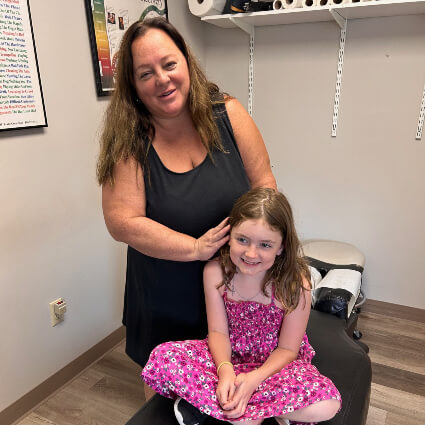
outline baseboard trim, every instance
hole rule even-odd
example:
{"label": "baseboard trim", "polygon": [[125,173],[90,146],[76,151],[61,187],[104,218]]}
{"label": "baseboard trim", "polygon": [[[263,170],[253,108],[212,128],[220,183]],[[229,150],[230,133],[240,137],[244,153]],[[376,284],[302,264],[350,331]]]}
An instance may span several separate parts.
{"label": "baseboard trim", "polygon": [[94,346],[47,379],[35,388],[20,398],[7,408],[0,412],[0,424],[5,425],[10,425],[20,420],[28,414],[42,402],[56,392],[61,388],[102,357],[125,338],[125,327],[121,326]]}
{"label": "baseboard trim", "polygon": [[371,299],[367,299],[362,307],[361,306],[362,311],[390,316],[397,318],[413,321],[421,323],[425,323],[425,310],[423,309],[385,302]]}

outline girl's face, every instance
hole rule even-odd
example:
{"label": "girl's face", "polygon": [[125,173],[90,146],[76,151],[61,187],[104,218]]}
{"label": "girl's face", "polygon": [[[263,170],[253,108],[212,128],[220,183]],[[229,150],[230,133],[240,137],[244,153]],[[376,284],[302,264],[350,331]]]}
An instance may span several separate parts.
{"label": "girl's face", "polygon": [[229,242],[230,248],[230,256],[231,260],[235,265],[239,273],[252,276],[259,276],[264,275],[267,270],[271,268],[275,261],[275,257],[281,253],[283,249],[282,244],[282,236],[280,231],[274,230],[262,219],[256,220],[247,220],[232,228]]}
{"label": "girl's face", "polygon": [[182,111],[186,111],[190,85],[189,72],[186,59],[174,42],[166,33],[158,29],[149,29],[144,35],[133,41],[131,48],[133,59],[133,82],[138,96],[154,118],[170,118],[178,116]]}

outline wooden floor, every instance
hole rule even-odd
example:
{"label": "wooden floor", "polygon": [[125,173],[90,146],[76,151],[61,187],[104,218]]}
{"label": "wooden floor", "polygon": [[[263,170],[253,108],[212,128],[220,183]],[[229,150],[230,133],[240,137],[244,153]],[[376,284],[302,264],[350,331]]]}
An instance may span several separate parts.
{"label": "wooden floor", "polygon": [[[418,310],[406,315],[405,309],[389,308],[381,303],[368,302],[362,310],[359,320],[359,328],[363,334],[362,341],[369,345],[373,371],[371,400],[367,425],[425,425],[425,311]],[[124,351],[124,342],[113,350],[58,392],[39,406],[18,424],[23,425],[123,425],[140,408],[144,401],[139,367],[129,360]]]}

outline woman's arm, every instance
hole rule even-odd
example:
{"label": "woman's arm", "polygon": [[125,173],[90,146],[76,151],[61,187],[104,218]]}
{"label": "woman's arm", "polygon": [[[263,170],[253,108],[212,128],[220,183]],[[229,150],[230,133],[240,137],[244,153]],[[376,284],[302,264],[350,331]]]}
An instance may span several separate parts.
{"label": "woman's arm", "polygon": [[254,121],[238,100],[233,98],[226,101],[226,107],[236,141],[252,188],[259,187],[270,187],[276,189],[276,182],[271,169],[269,157],[262,137]]}
{"label": "woman's arm", "polygon": [[198,239],[175,231],[157,222],[146,217],[146,200],[143,173],[139,163],[134,158],[130,158],[126,161],[119,161],[114,168],[114,183],[106,182],[102,188],[102,206],[106,225],[113,238],[131,246],[144,254],[157,258],[178,261],[208,260],[228,239],[229,226],[225,220]]}

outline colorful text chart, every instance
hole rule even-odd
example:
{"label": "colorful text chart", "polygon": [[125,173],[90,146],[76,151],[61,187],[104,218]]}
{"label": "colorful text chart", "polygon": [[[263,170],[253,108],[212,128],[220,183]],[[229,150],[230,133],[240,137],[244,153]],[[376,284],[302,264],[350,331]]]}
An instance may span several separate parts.
{"label": "colorful text chart", "polygon": [[107,91],[113,89],[113,73],[111,63],[110,49],[106,25],[105,10],[104,0],[93,0],[93,17],[96,39],[97,51],[102,88]]}
{"label": "colorful text chart", "polygon": [[6,129],[46,125],[44,109],[42,101],[41,92],[32,36],[31,25],[29,19],[28,5],[26,0],[0,0],[0,130]]}

